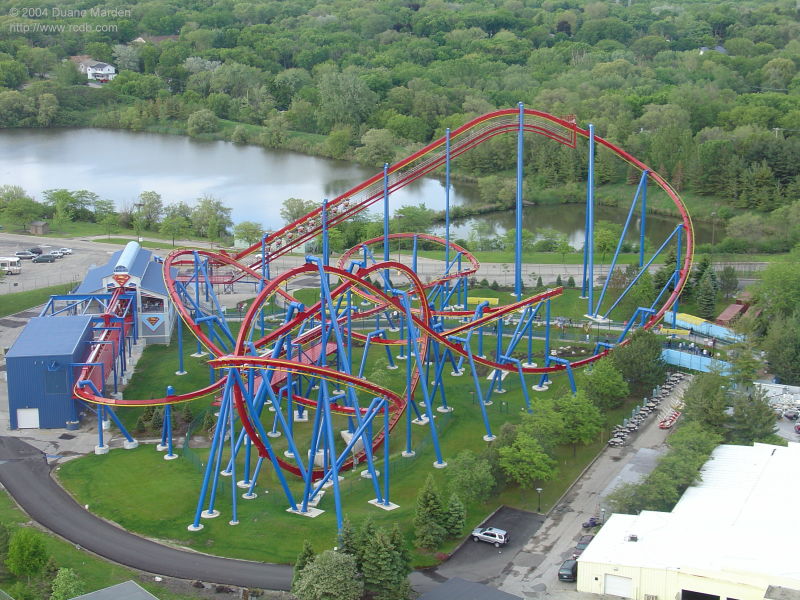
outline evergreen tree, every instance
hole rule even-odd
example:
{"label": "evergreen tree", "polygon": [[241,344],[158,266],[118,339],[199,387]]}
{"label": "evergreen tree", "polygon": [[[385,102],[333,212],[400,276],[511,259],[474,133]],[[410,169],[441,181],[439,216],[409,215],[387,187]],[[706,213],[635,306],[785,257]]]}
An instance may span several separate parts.
{"label": "evergreen tree", "polygon": [[339,535],[338,551],[347,553],[357,557],[357,546],[356,533],[353,531],[352,524],[348,516],[344,516],[342,529]]}
{"label": "evergreen tree", "polygon": [[305,538],[302,550],[298,555],[294,567],[292,579],[292,589],[294,590],[306,566],[313,561],[316,555],[309,540]]}
{"label": "evergreen tree", "polygon": [[682,398],[684,403],[683,418],[688,422],[696,422],[707,431],[719,434],[724,434],[728,420],[726,411],[728,406],[727,393],[728,380],[718,372],[714,372],[702,373],[696,376]]}
{"label": "evergreen tree", "polygon": [[709,320],[713,320],[716,315],[716,308],[717,292],[711,270],[707,270],[701,278],[696,289],[695,294],[697,302],[698,312],[699,317]]}
{"label": "evergreen tree", "polygon": [[456,537],[460,535],[464,527],[466,520],[466,508],[456,493],[452,493],[447,508],[444,515],[444,526],[449,536]]}
{"label": "evergreen tree", "polygon": [[355,536],[355,544],[354,555],[356,559],[356,565],[359,572],[363,572],[363,568],[364,562],[368,559],[366,554],[369,543],[375,536],[377,530],[372,516],[368,516],[363,522],[361,527]]}
{"label": "evergreen tree", "polygon": [[395,569],[396,565],[393,549],[389,537],[383,528],[377,530],[375,534],[367,543],[365,550],[365,559],[362,569],[365,588],[369,591],[379,600],[393,600],[397,597],[393,594],[399,577]]}
{"label": "evergreen tree", "polygon": [[771,442],[777,430],[774,411],[760,390],[751,390],[749,391],[740,391],[735,394],[733,405],[733,411],[730,421],[730,439],[734,444],[749,445],[755,442]]}
{"label": "evergreen tree", "polygon": [[539,290],[543,289],[544,287],[543,281],[540,275],[537,279],[536,288]]}
{"label": "evergreen tree", "polygon": [[398,523],[395,522],[390,533],[390,538],[394,552],[395,571],[404,578],[408,576],[412,571],[411,562],[411,555],[409,551],[404,537]]}
{"label": "evergreen tree", "polygon": [[577,286],[576,285],[574,277],[570,275],[567,282],[567,287],[570,288],[574,288]]}
{"label": "evergreen tree", "polygon": [[719,280],[719,290],[725,298],[730,298],[735,293],[738,288],[739,282],[734,267],[727,265],[722,270]]}
{"label": "evergreen tree", "polygon": [[422,548],[435,548],[443,541],[446,532],[442,525],[443,519],[443,509],[441,500],[432,475],[430,473],[417,497],[414,521],[416,540],[417,545]]}
{"label": "evergreen tree", "polygon": [[561,276],[560,273],[557,277],[556,282],[556,286],[558,286],[559,287],[563,285]]}

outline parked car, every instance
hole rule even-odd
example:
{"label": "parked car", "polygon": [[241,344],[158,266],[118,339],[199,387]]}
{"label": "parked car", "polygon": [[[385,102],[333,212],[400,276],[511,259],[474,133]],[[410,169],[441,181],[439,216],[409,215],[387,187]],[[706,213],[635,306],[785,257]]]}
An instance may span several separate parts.
{"label": "parked car", "polygon": [[794,425],[794,429],[796,433],[800,434],[800,423],[798,423]]}
{"label": "parked car", "polygon": [[64,254],[59,250],[54,250],[56,249],[49,251],[49,255],[53,256],[57,258],[63,258]]}
{"label": "parked car", "polygon": [[74,251],[70,248],[60,248],[59,250],[65,255],[71,255],[73,252]]}
{"label": "parked car", "polygon": [[30,252],[36,255],[38,255],[43,253],[42,249],[38,247],[33,247],[28,249],[28,252]]}
{"label": "parked car", "polygon": [[784,411],[783,416],[787,419],[795,421],[800,417],[800,412],[797,410],[791,409]]}
{"label": "parked car", "polygon": [[32,263],[54,263],[56,260],[56,256],[51,254],[42,254],[32,259]]}
{"label": "parked car", "polygon": [[581,555],[583,551],[587,548],[590,542],[594,539],[595,535],[584,535],[580,537],[580,538],[573,553],[573,558],[576,558]]}
{"label": "parked car", "polygon": [[509,539],[508,533],[504,530],[492,527],[479,528],[473,529],[472,536],[474,542],[483,541],[494,544],[495,547],[499,547],[508,543]]}
{"label": "parked car", "polygon": [[15,253],[15,256],[21,259],[33,259],[36,255],[32,253],[29,251],[19,251]]}
{"label": "parked car", "polygon": [[568,559],[563,562],[558,572],[558,578],[560,581],[573,582],[577,581],[577,570],[578,564],[576,559]]}

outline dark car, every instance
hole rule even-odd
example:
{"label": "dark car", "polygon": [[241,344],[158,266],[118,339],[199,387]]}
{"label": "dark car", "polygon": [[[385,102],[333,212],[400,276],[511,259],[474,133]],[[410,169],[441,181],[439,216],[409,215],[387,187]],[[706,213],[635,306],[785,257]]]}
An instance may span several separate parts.
{"label": "dark car", "polygon": [[56,261],[56,256],[49,254],[42,254],[32,259],[32,263],[52,263]]}
{"label": "dark car", "polygon": [[558,578],[560,581],[575,582],[577,578],[577,572],[578,564],[576,559],[568,559],[563,562],[558,572]]}
{"label": "dark car", "polygon": [[588,546],[590,542],[594,539],[595,535],[583,535],[579,540],[573,553],[573,558],[577,558]]}
{"label": "dark car", "polygon": [[29,252],[36,255],[39,255],[43,253],[43,251],[41,248],[37,247],[33,247],[26,250]]}
{"label": "dark car", "polygon": [[791,409],[784,411],[783,415],[785,418],[790,420],[795,421],[800,417],[800,412],[796,410],[792,409]]}

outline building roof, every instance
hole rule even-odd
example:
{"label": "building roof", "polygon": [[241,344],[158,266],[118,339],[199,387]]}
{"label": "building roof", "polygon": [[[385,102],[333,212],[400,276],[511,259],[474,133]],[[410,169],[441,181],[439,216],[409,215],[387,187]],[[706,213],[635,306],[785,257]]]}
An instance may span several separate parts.
{"label": "building roof", "polygon": [[671,513],[644,510],[638,515],[613,514],[578,561],[673,570],[700,575],[715,572],[753,573],[766,576],[778,584],[800,586],[800,564],[796,559],[796,542],[787,521],[800,498],[800,478],[794,476],[800,457],[800,444],[791,442],[785,447],[763,444],[748,446],[723,445],[717,448],[701,471],[701,480],[686,491]]}
{"label": "building roof", "polygon": [[49,317],[34,317],[30,319],[6,354],[7,358],[72,355],[80,341],[83,332],[91,325],[92,315],[76,315],[55,318]]}
{"label": "building roof", "polygon": [[483,584],[472,582],[456,577],[455,576],[419,597],[418,600],[521,600],[519,596],[514,595],[504,592]]}
{"label": "building roof", "polygon": [[716,320],[721,323],[726,323],[741,315],[745,311],[747,307],[741,304],[730,304],[719,315]]}
{"label": "building roof", "polygon": [[132,580],[125,582],[99,590],[73,598],[72,600],[158,600],[158,598],[148,592]]}
{"label": "building roof", "polygon": [[161,262],[154,261],[152,252],[142,248],[135,242],[130,242],[124,249],[114,252],[105,265],[89,269],[83,281],[76,290],[75,294],[91,294],[103,290],[103,279],[110,276],[117,267],[125,267],[124,271],[140,279],[140,286],[143,290],[166,296],[167,292],[161,273],[163,266]]}

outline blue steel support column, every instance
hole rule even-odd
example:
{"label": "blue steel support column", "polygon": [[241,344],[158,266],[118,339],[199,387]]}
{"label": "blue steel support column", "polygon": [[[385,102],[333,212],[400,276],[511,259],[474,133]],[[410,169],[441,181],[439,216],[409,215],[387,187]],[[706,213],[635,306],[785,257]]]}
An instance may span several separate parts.
{"label": "blue steel support column", "polygon": [[[675,284],[679,279],[678,275],[680,271],[681,255],[682,232],[682,228],[680,225],[677,232],[676,267],[674,278],[675,276]],[[673,308],[672,315],[672,328],[676,328],[676,324],[679,301],[679,298],[676,298]]]}
{"label": "blue steel support column", "polygon": [[645,236],[646,222],[646,212],[647,190],[647,178],[649,171],[644,169],[642,176],[641,214],[640,235],[639,268],[641,268],[644,263]]}
{"label": "blue steel support column", "polygon": [[384,398],[384,483],[384,487],[383,502],[384,506],[390,506],[389,494],[390,492],[390,453],[389,406],[388,398]]}
{"label": "blue steel support column", "polygon": [[[544,365],[546,368],[550,363],[550,319],[551,315],[550,310],[550,298],[548,298],[545,305],[546,309],[545,316],[545,326]],[[548,374],[543,372],[538,385],[533,387],[534,390],[539,391],[543,391],[549,383]]]}
{"label": "blue steel support column", "polygon": [[183,322],[182,318],[179,314],[176,318],[178,327],[177,335],[178,341],[178,348],[179,366],[178,371],[175,372],[176,375],[184,375],[187,373],[185,369],[184,363],[183,340]]}
{"label": "blue steel support column", "polygon": [[588,273],[583,273],[586,280],[588,302],[588,314],[593,316],[593,286],[594,264],[594,154],[595,150],[594,127],[591,123],[589,126],[589,155],[588,172],[587,195],[587,227],[586,242],[588,245],[587,259],[588,265]]}
{"label": "blue steel support column", "polygon": [[515,292],[517,301],[521,301],[522,291],[522,263],[521,259],[522,247],[522,228],[523,224],[522,213],[523,179],[523,151],[524,129],[524,107],[522,102],[518,103],[519,113],[519,125],[517,145],[517,175],[516,208],[515,263]]}

